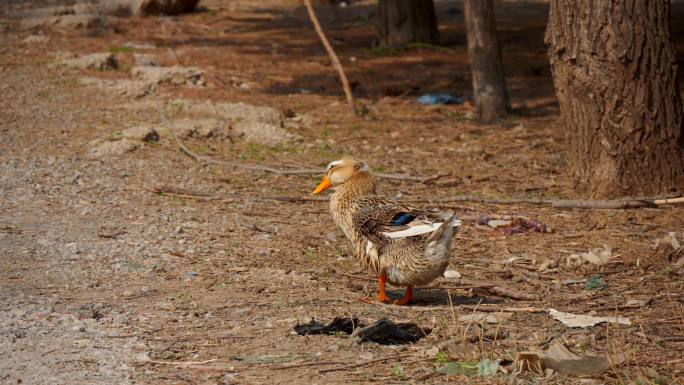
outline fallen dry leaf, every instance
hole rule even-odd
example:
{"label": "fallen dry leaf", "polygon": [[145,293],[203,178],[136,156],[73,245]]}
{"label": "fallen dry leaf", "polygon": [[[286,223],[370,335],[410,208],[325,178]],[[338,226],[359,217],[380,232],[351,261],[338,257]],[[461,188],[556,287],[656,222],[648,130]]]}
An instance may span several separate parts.
{"label": "fallen dry leaf", "polygon": [[598,375],[615,366],[620,364],[626,360],[624,353],[620,353],[612,356],[580,356],[572,352],[562,343],[556,340],[547,350],[540,352],[531,351],[518,353],[515,365],[517,372],[529,371],[543,374],[545,370],[550,369],[561,374],[581,376],[592,375]]}
{"label": "fallen dry leaf", "polygon": [[594,326],[598,324],[607,322],[625,325],[631,325],[629,318],[623,317],[595,316],[575,314],[562,312],[555,309],[549,308],[549,313],[551,317],[559,321],[569,327],[579,327],[581,328]]}

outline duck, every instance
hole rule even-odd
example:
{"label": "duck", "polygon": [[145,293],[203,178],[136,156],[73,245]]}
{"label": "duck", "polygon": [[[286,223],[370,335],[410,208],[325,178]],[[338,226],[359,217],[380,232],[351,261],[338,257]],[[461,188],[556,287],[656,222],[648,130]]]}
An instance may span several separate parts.
{"label": "duck", "polygon": [[378,302],[390,303],[385,284],[406,288],[405,296],[393,303],[397,305],[409,305],[413,300],[413,290],[415,286],[426,285],[443,274],[449,263],[452,256],[451,243],[453,237],[461,226],[461,222],[454,213],[433,212],[416,207],[376,194],[376,180],[366,163],[353,157],[346,157],[329,163],[322,180],[311,194],[317,195],[330,188],[333,192],[330,197],[330,210],[333,221],[349,241],[362,266],[376,275],[378,280]]}

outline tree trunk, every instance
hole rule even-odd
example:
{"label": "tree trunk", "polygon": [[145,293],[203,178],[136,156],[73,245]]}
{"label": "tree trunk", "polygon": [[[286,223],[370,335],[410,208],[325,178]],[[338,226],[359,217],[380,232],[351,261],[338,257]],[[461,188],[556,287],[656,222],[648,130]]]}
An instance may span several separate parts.
{"label": "tree trunk", "polygon": [[477,117],[481,121],[487,123],[505,117],[510,108],[503,70],[500,47],[496,35],[496,29],[493,5],[493,0],[464,0],[464,11],[466,23],[468,47]]}
{"label": "tree trunk", "polygon": [[379,0],[379,6],[380,32],[384,45],[390,47],[398,47],[412,43],[416,43],[439,44],[439,33],[437,27],[437,22],[433,0]]}
{"label": "tree trunk", "polygon": [[662,193],[684,188],[684,131],[681,99],[676,77],[677,69],[675,50],[670,38],[670,5],[668,1],[582,0],[552,0],[545,40],[549,47],[548,52],[561,114],[560,121],[566,133],[569,163],[581,189],[593,196],[647,195]]}

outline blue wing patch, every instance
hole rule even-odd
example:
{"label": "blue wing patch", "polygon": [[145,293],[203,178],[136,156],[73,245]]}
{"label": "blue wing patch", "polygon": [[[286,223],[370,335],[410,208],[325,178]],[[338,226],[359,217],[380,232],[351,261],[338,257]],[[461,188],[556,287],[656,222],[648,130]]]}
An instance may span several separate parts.
{"label": "blue wing patch", "polygon": [[415,217],[414,215],[407,213],[397,213],[393,218],[393,225],[398,226],[406,225],[407,224],[411,222]]}

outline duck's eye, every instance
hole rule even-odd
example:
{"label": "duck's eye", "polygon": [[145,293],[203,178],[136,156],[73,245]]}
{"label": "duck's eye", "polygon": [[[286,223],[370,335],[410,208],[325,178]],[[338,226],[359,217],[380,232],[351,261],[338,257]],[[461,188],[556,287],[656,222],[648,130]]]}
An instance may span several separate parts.
{"label": "duck's eye", "polygon": [[329,170],[334,167],[340,164],[341,164],[342,161],[341,160],[337,160],[329,163],[327,167],[327,170]]}

